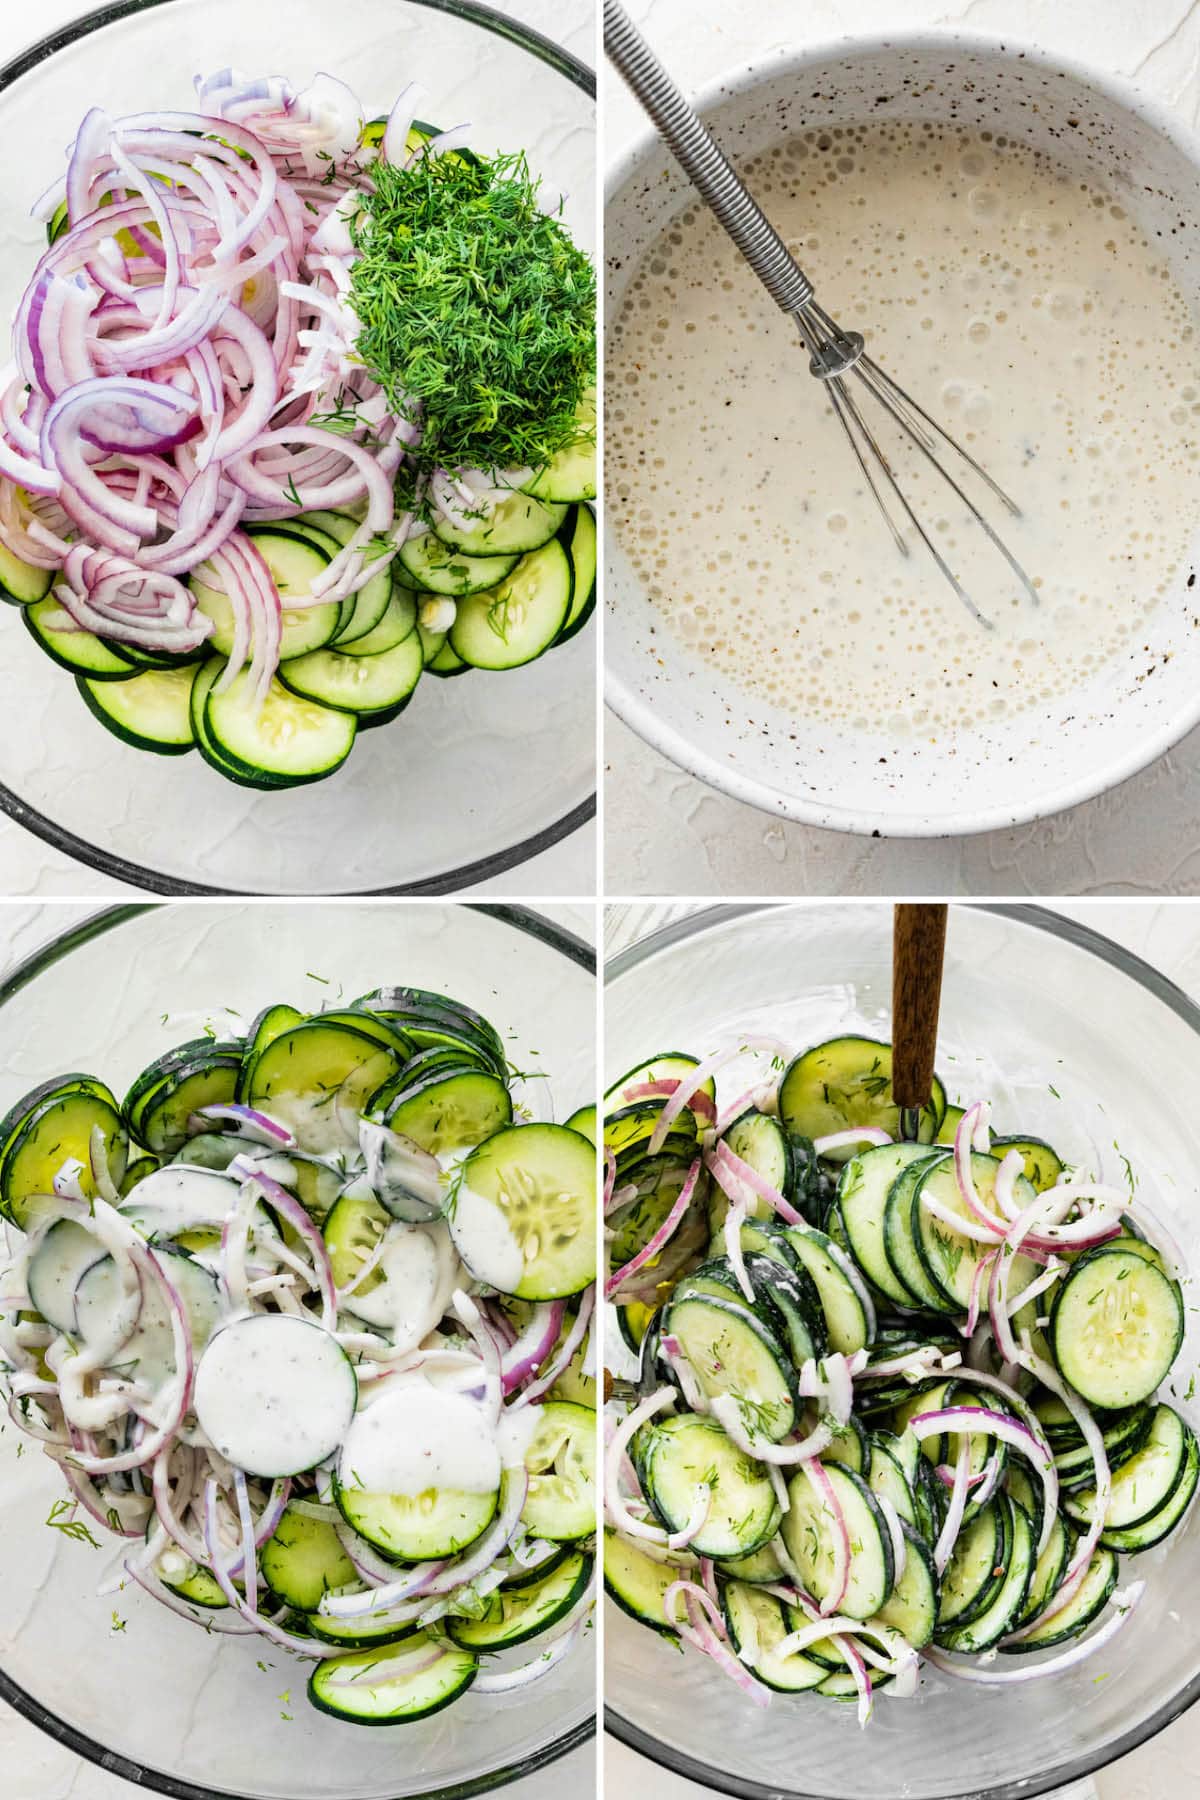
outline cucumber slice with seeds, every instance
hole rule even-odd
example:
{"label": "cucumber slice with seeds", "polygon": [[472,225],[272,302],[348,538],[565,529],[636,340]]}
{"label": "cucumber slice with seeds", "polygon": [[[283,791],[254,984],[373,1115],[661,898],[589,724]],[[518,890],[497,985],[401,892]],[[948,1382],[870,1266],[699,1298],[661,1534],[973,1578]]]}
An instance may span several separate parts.
{"label": "cucumber slice with seeds", "polygon": [[774,1536],[780,1521],[780,1507],[764,1467],[738,1449],[715,1420],[682,1413],[655,1425],[647,1436],[640,1471],[647,1499],[667,1530],[680,1531],[687,1524],[695,1508],[697,1488],[703,1484],[710,1488],[709,1511],[704,1523],[688,1547],[691,1554],[718,1557],[743,1556],[758,1550]]}
{"label": "cucumber slice with seeds", "polygon": [[595,1278],[597,1151],[587,1138],[561,1125],[532,1124],[500,1129],[462,1164],[462,1179],[452,1191],[450,1231],[460,1257],[476,1278],[519,1298],[533,1300],[564,1298],[581,1291]]}
{"label": "cucumber slice with seeds", "polygon": [[346,759],[354,743],[356,727],[355,715],[330,708],[291,693],[273,678],[261,708],[256,710],[250,695],[247,671],[241,672],[223,694],[210,689],[205,708],[205,731],[220,758],[248,777],[283,786],[316,781],[334,773]]}
{"label": "cucumber slice with seeds", "polygon": [[477,1145],[512,1122],[512,1102],[506,1085],[494,1073],[466,1070],[406,1088],[379,1108],[379,1094],[373,1096],[368,1104],[373,1115],[377,1113],[391,1130],[411,1140],[434,1155]]}
{"label": "cucumber slice with seeds", "polygon": [[294,1133],[300,1148],[312,1151],[328,1149],[331,1135],[357,1145],[357,1117],[366,1110],[367,1097],[400,1069],[400,1055],[371,1036],[342,1025],[324,1025],[318,1017],[283,1032],[263,1049],[254,1062],[247,1093],[248,1103],[280,1121]]}
{"label": "cucumber slice with seeds", "polygon": [[[927,1276],[949,1307],[964,1313],[969,1305],[976,1264],[988,1251],[988,1246],[967,1237],[927,1210],[922,1201],[927,1194],[952,1213],[967,1219],[970,1215],[960,1193],[952,1159],[940,1159],[928,1168],[913,1191],[910,1231]],[[983,1207],[996,1211],[993,1199],[995,1178],[1000,1166],[999,1159],[973,1151],[970,1170]],[[1011,1260],[1008,1295],[1015,1299],[1037,1273],[1036,1265],[1020,1254]],[[1035,1192],[1022,1174],[1018,1176],[1013,1188],[1016,1210],[1023,1210],[1036,1199]]]}
{"label": "cucumber slice with seeds", "polygon": [[1169,1371],[1182,1345],[1184,1326],[1183,1305],[1178,1285],[1154,1264],[1125,1249],[1092,1253],[1076,1262],[1059,1287],[1051,1309],[1049,1333],[1055,1361],[1063,1376],[1088,1404],[1099,1407],[1129,1406],[1152,1395]]}
{"label": "cucumber slice with seeds", "polygon": [[779,1646],[792,1629],[780,1600],[744,1582],[732,1581],[726,1587],[721,1598],[733,1650],[765,1685],[778,1692],[791,1693],[815,1689],[825,1680],[829,1672],[823,1664],[802,1653],[779,1654]]}
{"label": "cucumber slice with seeds", "polygon": [[543,501],[521,493],[515,493],[463,528],[439,516],[434,520],[434,529],[438,537],[451,548],[478,557],[503,557],[531,552],[553,538],[566,516],[566,505]]}
{"label": "cucumber slice with seeds", "polygon": [[79,1182],[85,1197],[97,1193],[91,1162],[92,1129],[100,1128],[111,1173],[118,1182],[125,1168],[127,1135],[114,1097],[99,1083],[88,1077],[66,1077],[61,1085],[53,1084],[22,1114],[23,1100],[4,1122],[4,1150],[0,1165],[0,1212],[19,1226],[26,1227],[36,1213],[37,1196],[53,1194],[53,1179],[67,1161],[80,1163]]}
{"label": "cucumber slice with seeds", "polygon": [[567,618],[572,598],[572,567],[566,551],[556,538],[521,558],[511,573],[493,587],[463,597],[458,603],[455,621],[449,632],[448,643],[456,656],[477,669],[508,670],[531,662],[552,646]]}
{"label": "cucumber slice with seeds", "polygon": [[129,746],[161,754],[182,754],[191,749],[196,741],[191,719],[190,701],[194,672],[191,666],[177,669],[148,669],[121,681],[77,675],[76,686],[93,717]]}
{"label": "cucumber slice with seeds", "polygon": [[[829,1040],[798,1055],[786,1069],[779,1085],[779,1116],[791,1134],[814,1139],[856,1126],[880,1127],[893,1139],[899,1138],[899,1113],[891,1094],[892,1051],[890,1044],[866,1038],[849,1036]],[[935,1075],[930,1105],[921,1114],[919,1140],[928,1143],[935,1137],[946,1102],[943,1086]],[[850,1146],[831,1152],[831,1161],[847,1161],[854,1149]]]}
{"label": "cucumber slice with seeds", "polygon": [[567,1542],[588,1536],[595,1530],[596,1411],[573,1402],[547,1400],[535,1408],[537,1425],[523,1460],[529,1477],[529,1489],[521,1517],[532,1536],[554,1542]]}
{"label": "cucumber slice with seeds", "polygon": [[[417,607],[415,599],[409,590],[394,583],[387,607],[374,627],[364,635],[352,640],[338,639],[336,647],[341,654],[353,657],[372,657],[394,649],[408,638],[417,628]],[[424,638],[418,637],[424,654]]]}
{"label": "cucumber slice with seeds", "polygon": [[370,714],[397,707],[415,691],[423,668],[421,644],[417,632],[413,631],[390,649],[371,654],[344,654],[338,649],[324,648],[279,664],[278,680],[289,692],[330,707],[356,714]]}

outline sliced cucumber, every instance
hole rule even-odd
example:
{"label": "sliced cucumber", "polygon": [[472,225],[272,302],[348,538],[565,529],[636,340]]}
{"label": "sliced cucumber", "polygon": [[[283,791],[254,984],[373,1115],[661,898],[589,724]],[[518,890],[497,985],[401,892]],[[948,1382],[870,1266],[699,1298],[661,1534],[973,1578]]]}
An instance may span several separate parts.
{"label": "sliced cucumber", "polygon": [[406,1088],[380,1105],[380,1093],[372,1096],[367,1109],[397,1133],[411,1139],[423,1149],[437,1155],[478,1144],[512,1122],[512,1102],[506,1085],[498,1076],[487,1072],[466,1071],[434,1078],[425,1083]]}
{"label": "sliced cucumber", "polygon": [[537,1425],[523,1458],[530,1483],[521,1517],[532,1536],[555,1542],[571,1541],[588,1536],[595,1530],[596,1413],[593,1409],[574,1403],[549,1399],[536,1408]]}
{"label": "sliced cucumber", "polygon": [[466,1160],[449,1216],[451,1234],[461,1259],[476,1278],[524,1300],[562,1299],[580,1291],[594,1278],[596,1254],[596,1148],[577,1132],[551,1124],[532,1124],[499,1130]]}
{"label": "sliced cucumber", "polygon": [[1025,1606],[1037,1559],[1037,1554],[1031,1521],[1023,1509],[1003,1493],[996,1495],[996,1505],[1008,1510],[1007,1560],[1003,1577],[988,1606],[970,1620],[949,1631],[939,1631],[938,1640],[945,1648],[958,1653],[981,1653],[993,1647],[1014,1626]]}
{"label": "sliced cucumber", "polygon": [[197,1045],[188,1060],[176,1063],[148,1088],[138,1090],[136,1099],[125,1104],[133,1133],[148,1150],[163,1159],[174,1155],[188,1143],[190,1118],[204,1106],[227,1104],[234,1100],[241,1067],[240,1046],[212,1043]]}
{"label": "sliced cucumber", "polygon": [[169,1544],[152,1562],[152,1571],[164,1587],[195,1606],[211,1610],[219,1610],[228,1606],[228,1601],[220,1585],[210,1571],[195,1562],[174,1544]]}
{"label": "sliced cucumber", "polygon": [[[838,1610],[852,1618],[867,1619],[877,1615],[891,1594],[894,1581],[894,1566],[890,1531],[877,1501],[862,1478],[847,1468],[835,1463],[825,1465],[825,1474],[835,1496],[850,1542],[849,1580]],[[802,1578],[805,1590],[820,1602],[830,1594],[833,1580],[835,1520],[824,1499],[802,1468],[788,1484],[789,1508],[783,1517],[782,1532],[785,1545]]]}
{"label": "sliced cucumber", "polygon": [[703,1392],[710,1400],[729,1397],[754,1435],[773,1441],[783,1440],[795,1426],[798,1400],[793,1367],[778,1339],[765,1323],[745,1306],[710,1295],[671,1300],[666,1312],[664,1329],[675,1337]]}
{"label": "sliced cucumber", "polygon": [[248,671],[242,671],[222,695],[209,689],[205,712],[205,733],[220,757],[242,775],[284,786],[316,781],[334,773],[347,758],[355,740],[356,723],[353,714],[338,711],[291,693],[276,680],[272,680],[261,709],[256,710],[249,695]]}
{"label": "sliced cucumber", "polygon": [[1016,1618],[1015,1625],[1020,1628],[1040,1615],[1062,1584],[1070,1560],[1073,1541],[1072,1535],[1063,1522],[1061,1515],[1056,1513],[1046,1545],[1037,1560],[1025,1604]]}
{"label": "sliced cucumber", "polygon": [[[299,657],[328,643],[337,635],[342,617],[342,603],[335,601],[300,606],[295,603],[311,595],[312,582],[324,572],[332,558],[329,551],[310,538],[269,530],[255,535],[255,546],[266,563],[283,605],[280,659]],[[224,590],[205,581],[205,563],[190,575],[188,584],[200,611],[214,623],[210,646],[227,658],[234,646],[235,624],[232,604]]]}
{"label": "sliced cucumber", "polygon": [[682,1413],[655,1426],[647,1436],[640,1469],[644,1491],[658,1517],[670,1531],[680,1531],[689,1523],[696,1508],[698,1487],[709,1487],[708,1516],[688,1547],[693,1554],[720,1558],[746,1556],[765,1545],[779,1528],[780,1507],[764,1467],[740,1451],[715,1420]]}
{"label": "sliced cucumber", "polygon": [[[793,1160],[791,1142],[777,1119],[752,1108],[740,1115],[727,1129],[723,1140],[729,1150],[785,1196],[791,1186]],[[773,1213],[768,1203],[756,1194],[751,1216],[772,1217]]]}
{"label": "sliced cucumber", "polygon": [[19,559],[4,546],[0,544],[0,596],[23,606],[43,601],[49,593],[56,575],[56,570],[38,568]]}
{"label": "sliced cucumber", "polygon": [[552,538],[561,526],[566,513],[566,505],[539,500],[518,491],[464,528],[438,516],[433,528],[441,540],[452,548],[474,556],[497,557],[528,553],[540,547]]}
{"label": "sliced cucumber", "polygon": [[[1183,1475],[1191,1433],[1180,1416],[1166,1404],[1155,1407],[1146,1441],[1112,1476],[1110,1497],[1105,1513],[1105,1534],[1136,1526],[1163,1508]],[[1065,1496],[1063,1509],[1074,1521],[1090,1525],[1095,1515],[1097,1493],[1092,1486]],[[1087,1451],[1088,1465],[1091,1469],[1091,1453]]]}
{"label": "sliced cucumber", "polygon": [[681,1574],[679,1567],[652,1558],[607,1526],[604,1531],[603,1568],[605,1589],[617,1605],[632,1618],[667,1636],[675,1637],[675,1633],[666,1623],[664,1602],[667,1589]]}
{"label": "sliced cucumber", "polygon": [[779,1647],[792,1628],[778,1599],[747,1583],[733,1580],[724,1588],[723,1608],[732,1646],[739,1657],[765,1685],[776,1691],[788,1693],[804,1691],[818,1687],[829,1672],[823,1664],[802,1653],[791,1652],[779,1655]]}
{"label": "sliced cucumber", "polygon": [[597,1111],[595,1105],[586,1105],[577,1109],[565,1122],[566,1127],[577,1132],[595,1145],[598,1141],[598,1126]]}
{"label": "sliced cucumber", "polygon": [[1174,1488],[1160,1509],[1136,1525],[1120,1530],[1106,1530],[1101,1541],[1105,1546],[1120,1553],[1133,1554],[1152,1548],[1178,1526],[1192,1502],[1200,1475],[1200,1447],[1189,1428],[1183,1468]]}
{"label": "sliced cucumber", "polygon": [[400,1069],[400,1055],[370,1035],[339,1024],[324,1024],[318,1017],[283,1032],[257,1054],[246,1091],[248,1103],[280,1121],[293,1132],[301,1149],[318,1151],[329,1148],[331,1140],[350,1142],[350,1125],[341,1121],[365,1112],[369,1095]]}
{"label": "sliced cucumber", "polygon": [[[949,1306],[964,1313],[968,1308],[977,1264],[990,1247],[968,1237],[926,1209],[925,1196],[935,1199],[943,1208],[965,1219],[971,1216],[960,1192],[952,1160],[942,1159],[931,1164],[913,1191],[910,1231],[927,1277]],[[973,1152],[971,1158],[971,1174],[983,1207],[995,1211],[993,1199],[995,1178],[1001,1164],[995,1157]],[[1010,1261],[1008,1293],[1014,1299],[1037,1273],[1035,1264],[1020,1254]],[[1014,1183],[1014,1205],[1021,1211],[1036,1199],[1035,1191],[1021,1174]]]}
{"label": "sliced cucumber", "polygon": [[69,614],[52,597],[32,603],[23,609],[22,617],[27,629],[45,652],[62,667],[97,680],[124,680],[135,674],[136,664],[115,645],[74,625]]}
{"label": "sliced cucumber", "polygon": [[922,1536],[902,1521],[902,1531],[906,1548],[904,1572],[876,1616],[880,1622],[899,1632],[916,1649],[921,1649],[932,1640],[937,1621],[938,1601],[938,1578],[929,1545]]}
{"label": "sliced cucumber", "polygon": [[[146,1281],[136,1325],[105,1366],[158,1388],[176,1369],[172,1315],[160,1286]],[[218,1322],[220,1303],[215,1275],[185,1253],[160,1247],[155,1254],[183,1303],[193,1350],[199,1356]],[[80,1280],[75,1297],[76,1328],[84,1346],[106,1342],[123,1293],[121,1277],[111,1257],[91,1264]]]}
{"label": "sliced cucumber", "polygon": [[332,1525],[287,1506],[275,1532],[263,1547],[260,1556],[260,1571],[274,1595],[299,1611],[315,1612],[325,1594],[333,1590],[351,1587],[357,1582],[357,1575]]}
{"label": "sliced cucumber", "polygon": [[938,1634],[960,1629],[983,1615],[996,1597],[1006,1567],[1011,1513],[994,1499],[977,1512],[975,1519],[960,1532],[942,1579],[938,1613]]}
{"label": "sliced cucumber", "polygon": [[910,1302],[929,1310],[956,1315],[959,1309],[931,1280],[914,1242],[912,1202],[915,1189],[933,1162],[946,1159],[949,1153],[941,1152],[924,1159],[912,1159],[899,1172],[888,1193],[884,1213],[883,1235],[885,1255],[889,1266],[899,1284],[911,1297]]}
{"label": "sliced cucumber", "polygon": [[[336,637],[337,648],[344,648],[350,642],[359,643],[379,626],[389,608],[393,587],[391,566],[385,566],[344,604],[343,614],[339,621]],[[360,528],[362,522],[348,514],[331,511],[319,511],[304,515],[300,523],[306,523],[329,536],[338,548],[347,544]]]}
{"label": "sliced cucumber", "polygon": [[1023,1159],[1025,1177],[1039,1193],[1055,1185],[1064,1171],[1064,1165],[1055,1150],[1043,1140],[1031,1137],[995,1136],[992,1140],[992,1153],[1001,1159],[1013,1150],[1019,1151]]}
{"label": "sliced cucumber", "polygon": [[870,1337],[870,1324],[863,1298],[863,1291],[848,1272],[846,1255],[826,1234],[813,1228],[787,1227],[786,1239],[798,1265],[810,1275],[818,1292],[825,1319],[829,1349],[847,1355],[865,1347]]}
{"label": "sliced cucumber", "polygon": [[537,550],[522,557],[510,574],[488,589],[461,598],[455,619],[447,641],[457,656],[476,669],[507,670],[529,663],[552,646],[567,618],[572,598],[572,566],[562,543],[553,538]]}
{"label": "sliced cucumber", "polygon": [[417,588],[457,598],[478,591],[492,587],[515,568],[519,558],[517,552],[508,557],[492,555],[473,557],[451,547],[431,531],[408,537],[400,552],[400,562]]}
{"label": "sliced cucumber", "polygon": [[[336,648],[345,655],[355,657],[372,657],[394,649],[412,634],[417,627],[417,609],[415,600],[410,591],[394,583],[387,607],[376,625],[366,635],[350,640],[338,639]],[[418,641],[424,646],[424,640],[418,637]]]}
{"label": "sliced cucumber", "polygon": [[373,654],[343,654],[337,649],[322,649],[280,664],[278,679],[289,692],[325,705],[357,714],[378,712],[398,706],[409,698],[417,686],[423,667],[420,639],[414,630],[393,648]]}
{"label": "sliced cucumber", "polygon": [[[214,1334],[197,1364],[193,1404],[200,1426],[220,1454],[249,1473],[274,1478],[305,1472],[325,1460],[344,1440],[357,1403],[357,1384],[352,1363],[333,1335],[309,1320],[282,1314],[260,1313],[237,1317]],[[304,1393],[304,1408],[296,1408],[295,1394]]]}
{"label": "sliced cucumber", "polygon": [[444,1650],[432,1667],[425,1665],[425,1653],[436,1648],[434,1639],[412,1634],[390,1650],[373,1647],[318,1663],[307,1684],[310,1702],[321,1711],[363,1725],[386,1725],[428,1718],[454,1702],[470,1687],[477,1671],[476,1655],[457,1646]]}
{"label": "sliced cucumber", "polygon": [[1001,1644],[1001,1649],[1010,1653],[1030,1653],[1063,1643],[1082,1634],[1105,1607],[1116,1585],[1118,1574],[1117,1559],[1109,1549],[1100,1546],[1095,1552],[1080,1586],[1068,1604],[1031,1633],[1018,1641]]}
{"label": "sliced cucumber", "polygon": [[397,1561],[414,1562],[457,1555],[481,1535],[496,1514],[498,1494],[432,1489],[418,1495],[389,1494],[365,1490],[355,1485],[344,1452],[334,1484],[334,1496],[337,1506],[352,1529],[387,1556]]}
{"label": "sliced cucumber", "polygon": [[77,675],[76,685],[88,709],[112,733],[130,746],[162,754],[183,754],[196,743],[189,709],[194,670],[187,667],[168,670],[148,669],[121,681]]}
{"label": "sliced cucumber", "polygon": [[836,1204],[852,1256],[876,1288],[900,1307],[912,1306],[916,1297],[895,1275],[885,1249],[885,1213],[891,1187],[909,1164],[930,1162],[930,1154],[924,1145],[901,1142],[869,1148],[850,1158],[843,1165],[837,1188]]}
{"label": "sliced cucumber", "polygon": [[73,1220],[61,1219],[50,1225],[28,1261],[26,1282],[29,1298],[35,1311],[58,1331],[72,1335],[77,1331],[76,1296],[80,1282],[89,1269],[106,1258],[105,1248],[95,1235]]}
{"label": "sliced cucumber", "polygon": [[[791,1134],[815,1139],[856,1126],[880,1127],[893,1139],[899,1138],[899,1113],[891,1094],[892,1051],[890,1044],[866,1038],[849,1036],[830,1040],[798,1055],[786,1069],[779,1085],[779,1116]],[[932,1142],[945,1107],[945,1091],[935,1075],[931,1100],[920,1117],[920,1141]],[[854,1151],[852,1145],[831,1152],[831,1160],[844,1163]]]}
{"label": "sliced cucumber", "polygon": [[36,1197],[54,1193],[54,1178],[67,1162],[80,1163],[79,1182],[86,1197],[97,1193],[91,1162],[92,1129],[101,1130],[110,1172],[118,1182],[125,1168],[127,1137],[114,1096],[92,1076],[66,1076],[20,1101],[0,1127],[3,1152],[0,1162],[0,1212],[17,1225],[26,1226],[36,1210]]}
{"label": "sliced cucumber", "polygon": [[537,474],[524,485],[524,492],[551,502],[580,502],[594,499],[596,495],[596,466],[597,454],[595,393],[591,393],[581,402],[577,415],[579,437],[559,450]]}
{"label": "sliced cucumber", "polygon": [[1156,1265],[1125,1249],[1096,1252],[1077,1261],[1057,1290],[1051,1312],[1049,1332],[1054,1359],[1065,1379],[1093,1407],[1119,1407],[1149,1398],[1167,1375],[1182,1345],[1185,1324],[1179,1286]]}
{"label": "sliced cucumber", "polygon": [[596,603],[597,535],[594,515],[587,505],[579,505],[565,523],[560,534],[567,545],[573,571],[573,588],[571,605],[557,640],[560,645],[580,631],[590,618]]}
{"label": "sliced cucumber", "polygon": [[588,1552],[572,1551],[537,1580],[514,1587],[503,1587],[490,1596],[486,1611],[479,1620],[452,1616],[446,1622],[447,1635],[459,1646],[481,1652],[510,1649],[533,1638],[566,1616],[586,1592],[594,1560]]}

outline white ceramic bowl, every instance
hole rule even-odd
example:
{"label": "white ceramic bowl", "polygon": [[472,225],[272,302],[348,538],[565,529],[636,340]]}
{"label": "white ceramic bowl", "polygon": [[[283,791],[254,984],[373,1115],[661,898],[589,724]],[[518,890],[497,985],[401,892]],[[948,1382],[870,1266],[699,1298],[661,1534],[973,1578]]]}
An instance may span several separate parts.
{"label": "white ceramic bowl", "polygon": [[[1034,708],[957,733],[952,747],[832,730],[744,697],[671,636],[670,642],[612,530],[608,535],[607,699],[614,710],[651,745],[712,786],[775,815],[838,830],[894,836],[932,836],[989,830],[1044,816],[1081,802],[1133,774],[1175,744],[1200,718],[1200,599],[1187,585],[1198,546],[1131,653],[1049,707]],[[1184,292],[1195,290],[1200,272],[1200,143],[1161,107],[1109,76],[1045,57],[1034,49],[968,35],[899,34],[884,41],[858,40],[774,54],[703,91],[698,106],[726,151],[741,160],[800,130],[878,119],[933,119],[987,127],[1046,152],[1113,189],[1169,263]],[[644,250],[685,203],[686,180],[654,135],[646,134],[610,171],[606,204],[607,318],[614,319]],[[814,428],[836,430],[813,409]],[[798,354],[796,388],[808,378]]]}

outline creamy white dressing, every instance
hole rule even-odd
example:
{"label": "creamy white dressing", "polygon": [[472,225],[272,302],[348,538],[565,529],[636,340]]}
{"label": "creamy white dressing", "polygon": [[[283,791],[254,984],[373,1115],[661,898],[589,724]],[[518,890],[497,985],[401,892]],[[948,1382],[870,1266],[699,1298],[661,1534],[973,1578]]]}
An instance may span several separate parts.
{"label": "creamy white dressing", "polygon": [[1192,311],[1162,257],[1116,196],[1007,139],[934,124],[878,124],[803,134],[748,162],[744,173],[837,319],[867,334],[869,350],[979,458],[1026,512],[1004,532],[1041,593],[1035,608],[915,451],[897,466],[994,630],[976,626],[915,540],[907,561],[896,554],[850,450],[811,377],[794,325],[776,309],[705,209],[689,207],[650,248],[614,326],[607,360],[607,464],[614,530],[665,624],[658,654],[670,656],[672,639],[746,695],[841,729],[933,733],[1050,701],[1139,652],[1144,625],[1183,562],[1200,503],[1200,366]]}
{"label": "creamy white dressing", "polygon": [[206,1226],[219,1226],[237,1204],[241,1193],[240,1183],[218,1172],[184,1164],[169,1164],[140,1180],[121,1201],[120,1210],[148,1237],[159,1235],[167,1236]]}
{"label": "creamy white dressing", "polygon": [[248,1472],[273,1477],[311,1469],[334,1452],[345,1438],[356,1406],[356,1383],[350,1363],[335,1339],[320,1326],[288,1315],[261,1313],[238,1318],[215,1333],[197,1365],[193,1405],[201,1428],[221,1455]]}
{"label": "creamy white dressing", "polygon": [[491,1493],[499,1486],[501,1459],[492,1422],[479,1405],[467,1397],[416,1379],[394,1383],[354,1418],[339,1457],[339,1480],[343,1485],[374,1493],[415,1496],[434,1489],[470,1493]]}
{"label": "creamy white dressing", "polygon": [[522,1246],[512,1230],[502,1210],[491,1200],[470,1187],[464,1179],[457,1187],[450,1224],[451,1235],[460,1258],[476,1280],[505,1292],[513,1292],[521,1281],[525,1266]]}
{"label": "creamy white dressing", "polygon": [[369,1280],[345,1300],[346,1309],[367,1322],[387,1331],[398,1349],[419,1342],[439,1320],[454,1286],[454,1260],[445,1226],[440,1222],[434,1227],[412,1226],[397,1222],[388,1229],[376,1269],[378,1283]]}

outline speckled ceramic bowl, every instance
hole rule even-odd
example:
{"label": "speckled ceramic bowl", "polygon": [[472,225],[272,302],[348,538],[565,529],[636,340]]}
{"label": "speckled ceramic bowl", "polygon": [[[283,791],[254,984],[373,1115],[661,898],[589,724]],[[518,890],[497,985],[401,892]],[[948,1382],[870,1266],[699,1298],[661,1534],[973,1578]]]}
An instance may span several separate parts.
{"label": "speckled ceramic bowl", "polygon": [[[1194,560],[1188,561],[1127,656],[1108,664],[1087,686],[934,744],[863,732],[839,733],[742,695],[661,628],[613,528],[608,535],[607,697],[614,710],[652,745],[710,785],[783,818],[864,834],[925,836],[990,830],[1063,810],[1125,779],[1169,748],[1200,719],[1200,605],[1192,588]],[[1195,291],[1200,270],[1200,146],[1165,111],[1109,77],[1049,60],[1036,51],[969,36],[924,34],[774,54],[703,92],[699,107],[725,149],[742,159],[799,130],[878,119],[930,119],[987,127],[1042,150],[1111,188],[1163,253],[1185,292]],[[614,318],[644,250],[685,203],[686,180],[656,138],[648,134],[610,171],[606,209],[607,317]]]}

